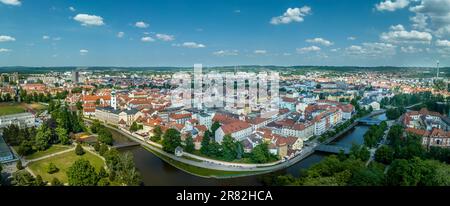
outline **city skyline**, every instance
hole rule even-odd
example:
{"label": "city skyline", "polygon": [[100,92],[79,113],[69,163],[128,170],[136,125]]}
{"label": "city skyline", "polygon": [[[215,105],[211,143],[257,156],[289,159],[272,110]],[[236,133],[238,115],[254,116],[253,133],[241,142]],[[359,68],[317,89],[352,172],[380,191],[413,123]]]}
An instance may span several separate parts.
{"label": "city skyline", "polygon": [[336,66],[421,66],[434,67],[438,59],[442,67],[450,66],[450,34],[450,0],[407,0],[333,1],[260,1],[197,1],[193,2],[173,1],[142,1],[136,0],[124,2],[96,1],[62,1],[46,0],[40,1],[0,0],[0,66],[137,66],[141,67],[154,66],[191,66],[197,62],[209,66],[238,65],[278,65],[282,66],[301,65]]}

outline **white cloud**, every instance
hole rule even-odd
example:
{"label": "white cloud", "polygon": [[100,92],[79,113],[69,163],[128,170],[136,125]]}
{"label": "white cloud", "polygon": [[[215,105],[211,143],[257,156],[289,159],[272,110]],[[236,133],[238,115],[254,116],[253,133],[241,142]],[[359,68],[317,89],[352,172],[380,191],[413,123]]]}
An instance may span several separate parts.
{"label": "white cloud", "polygon": [[376,9],[379,11],[394,11],[400,9],[402,9],[406,7],[410,4],[410,0],[386,0],[383,2],[378,3],[380,4],[376,4]]}
{"label": "white cloud", "polygon": [[421,32],[416,30],[406,31],[403,25],[398,24],[400,25],[392,26],[391,27],[389,32],[385,32],[380,35],[380,39],[386,42],[393,43],[430,43],[432,39],[432,35],[430,33],[426,32]]}
{"label": "white cloud", "polygon": [[2,48],[0,48],[0,53],[4,53],[12,51],[10,49]]}
{"label": "white cloud", "polygon": [[156,34],[156,38],[160,39],[158,40],[167,41],[171,41],[175,40],[174,36],[173,35],[163,34]]}
{"label": "white cloud", "polygon": [[416,48],[412,46],[409,46],[405,47],[401,47],[400,50],[405,53],[416,53],[424,51],[420,48]]}
{"label": "white cloud", "polygon": [[100,26],[104,25],[104,22],[102,17],[100,16],[85,14],[77,14],[73,19],[81,23],[82,26]]}
{"label": "white cloud", "polygon": [[212,55],[219,56],[237,56],[238,54],[238,50],[220,50],[212,53],[214,54]]}
{"label": "white cloud", "polygon": [[46,35],[42,36],[43,41],[44,40],[48,40],[52,39],[54,41],[59,41],[63,39],[60,37],[55,37],[51,38],[51,36],[47,35]]}
{"label": "white cloud", "polygon": [[19,0],[0,0],[1,3],[8,5],[16,6],[20,6],[21,5],[21,1]]}
{"label": "white cloud", "polygon": [[118,32],[117,35],[118,38],[123,38],[125,35],[125,33],[123,32]]}
{"label": "white cloud", "polygon": [[86,55],[89,51],[85,49],[82,49],[78,52],[80,52],[80,55]]}
{"label": "white cloud", "polygon": [[357,37],[351,36],[346,39],[352,41],[356,40],[356,38]]}
{"label": "white cloud", "polygon": [[207,47],[203,44],[201,44],[194,42],[184,42],[181,46],[188,48],[204,48]]}
{"label": "white cloud", "polygon": [[152,37],[146,36],[148,37],[142,37],[141,40],[143,42],[154,42],[155,41]]}
{"label": "white cloud", "polygon": [[376,42],[374,43],[364,43],[361,45],[350,45],[352,46],[346,48],[345,51],[346,54],[351,56],[372,57],[380,57],[391,56],[396,54],[396,46],[391,44],[385,43],[380,43]]}
{"label": "white cloud", "polygon": [[426,28],[428,24],[427,22],[428,18],[426,15],[419,13],[417,13],[416,16],[410,17],[410,21],[411,21],[414,23],[412,24],[413,28],[422,30],[426,29]]}
{"label": "white cloud", "polygon": [[289,53],[284,53],[281,55],[286,56],[291,56],[293,54]]}
{"label": "white cloud", "polygon": [[334,43],[328,40],[321,38],[316,38],[312,39],[307,39],[306,42],[311,43],[315,43],[320,44],[324,46],[330,46],[334,44]]}
{"label": "white cloud", "polygon": [[436,42],[436,46],[443,47],[450,47],[450,41],[448,40],[437,40]]}
{"label": "white cloud", "polygon": [[284,24],[288,24],[294,22],[302,22],[304,21],[304,17],[311,14],[311,8],[307,6],[304,6],[300,8],[288,8],[287,10],[282,16],[274,17],[271,19],[270,23],[274,25]]}
{"label": "white cloud", "polygon": [[330,50],[331,52],[335,52],[340,51],[340,48],[335,48]]}
{"label": "white cloud", "polygon": [[312,46],[308,47],[298,48],[296,49],[298,53],[304,53],[313,52],[317,52],[321,50],[321,48],[316,46]]}
{"label": "white cloud", "polygon": [[135,25],[135,26],[139,28],[144,28],[142,29],[147,28],[150,27],[148,26],[150,25],[142,21],[138,21],[140,22],[136,22]]}
{"label": "white cloud", "polygon": [[432,28],[436,35],[441,36],[448,34],[450,34],[450,0],[420,0],[420,4],[410,8],[410,11],[414,12],[418,15],[423,15],[427,18],[425,22],[428,20],[432,23],[429,24]]}
{"label": "white cloud", "polygon": [[15,41],[17,40],[13,37],[4,35],[0,35],[0,42],[8,42]]}
{"label": "white cloud", "polygon": [[267,50],[254,50],[254,54],[267,54]]}
{"label": "white cloud", "polygon": [[76,10],[74,7],[70,6],[69,9],[70,11],[75,12]]}

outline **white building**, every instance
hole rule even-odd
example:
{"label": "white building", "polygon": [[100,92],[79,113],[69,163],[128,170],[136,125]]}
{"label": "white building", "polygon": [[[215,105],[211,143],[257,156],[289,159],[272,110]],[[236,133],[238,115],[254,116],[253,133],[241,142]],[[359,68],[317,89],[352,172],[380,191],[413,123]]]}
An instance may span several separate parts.
{"label": "white building", "polygon": [[217,130],[215,134],[215,138],[216,142],[221,143],[225,135],[230,135],[237,141],[241,141],[252,134],[253,130],[251,125],[246,122],[242,121],[235,121],[228,124],[222,126]]}
{"label": "white building", "polygon": [[14,124],[22,128],[27,127],[31,127],[35,126],[35,117],[33,114],[29,113],[20,113],[18,114],[14,114],[10,115],[0,116],[0,129],[3,128],[7,127],[12,124]]}

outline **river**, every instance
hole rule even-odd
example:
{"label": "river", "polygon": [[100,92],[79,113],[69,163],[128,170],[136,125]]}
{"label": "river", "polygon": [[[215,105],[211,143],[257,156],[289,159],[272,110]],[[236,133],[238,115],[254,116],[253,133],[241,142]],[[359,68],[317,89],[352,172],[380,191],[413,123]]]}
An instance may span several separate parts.
{"label": "river", "polygon": [[[194,176],[184,172],[170,165],[142,147],[139,146],[120,150],[120,152],[131,152],[134,156],[135,165],[140,172],[144,181],[144,185],[149,186],[234,186],[254,186],[263,185],[260,180],[261,176],[240,177],[240,178],[223,179],[203,178]],[[316,152],[303,160],[288,168],[277,172],[278,175],[289,174],[294,176],[298,176],[301,169],[306,169],[325,158],[328,154]],[[332,143],[351,145],[353,142],[357,144],[364,144],[363,136],[369,128],[368,126],[358,125],[341,137],[337,139]],[[132,141],[125,137],[116,132],[112,131],[115,143]],[[385,114],[374,117],[382,120],[386,120]]]}

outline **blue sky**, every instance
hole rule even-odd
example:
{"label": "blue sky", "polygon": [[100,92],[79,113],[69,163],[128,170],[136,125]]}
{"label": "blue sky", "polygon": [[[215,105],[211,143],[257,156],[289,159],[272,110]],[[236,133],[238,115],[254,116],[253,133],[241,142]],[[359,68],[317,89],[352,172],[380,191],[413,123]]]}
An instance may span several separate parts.
{"label": "blue sky", "polygon": [[386,65],[399,66],[433,66],[438,59],[443,66],[450,66],[450,0],[262,0],[113,0],[0,0],[0,66],[190,66],[197,62],[208,66],[227,65],[329,65],[382,66]]}

